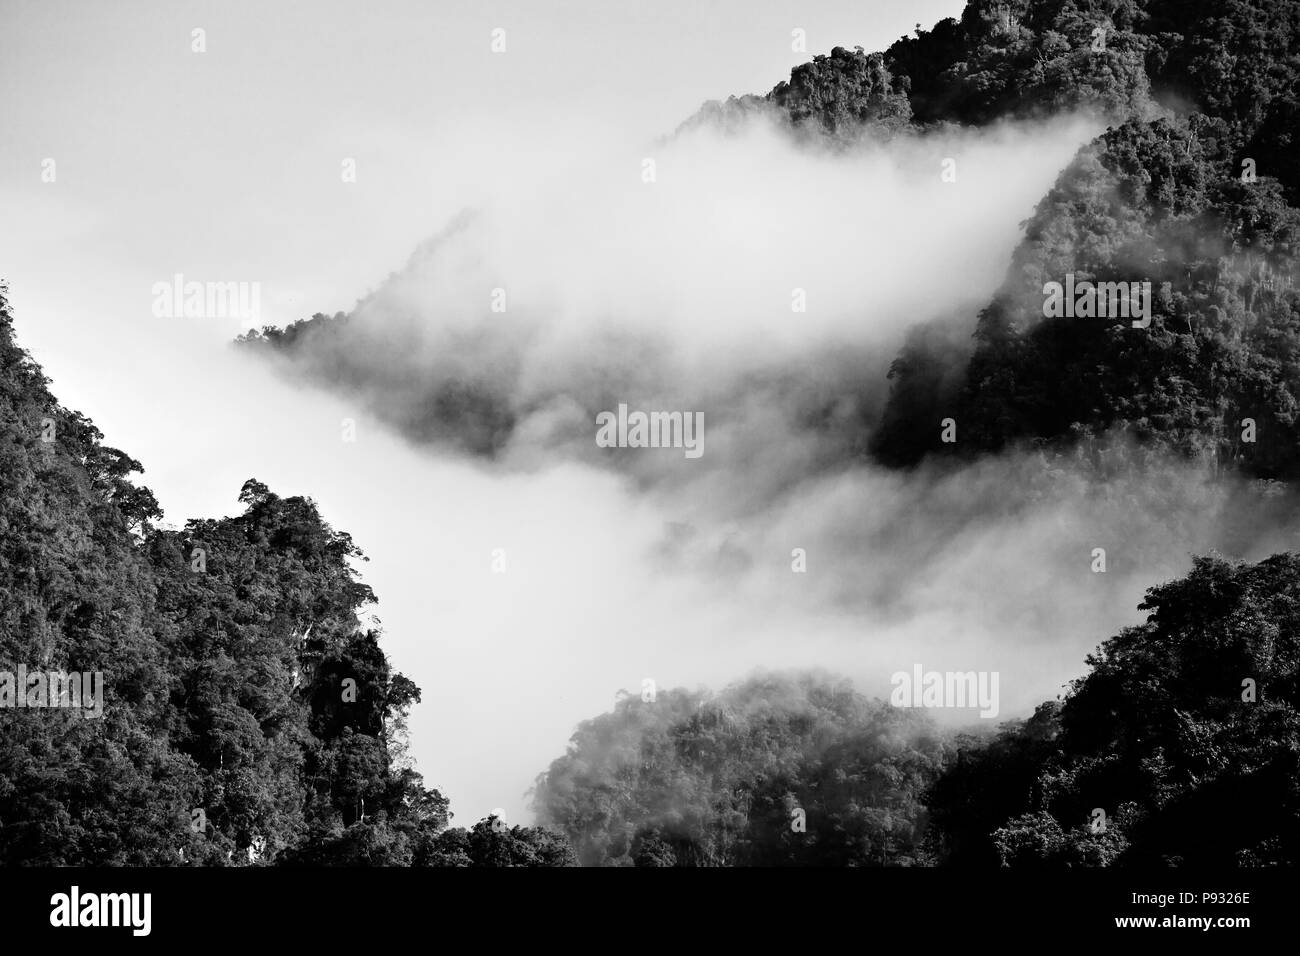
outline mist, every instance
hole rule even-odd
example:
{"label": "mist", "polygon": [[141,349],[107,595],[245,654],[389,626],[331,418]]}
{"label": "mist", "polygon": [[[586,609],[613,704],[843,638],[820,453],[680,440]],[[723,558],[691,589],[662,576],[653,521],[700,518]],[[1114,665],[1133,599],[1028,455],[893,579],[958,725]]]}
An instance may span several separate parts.
{"label": "mist", "polygon": [[[574,167],[531,183],[514,178],[492,198],[458,216],[342,321],[304,329],[295,356],[300,372],[353,396],[416,442],[466,452],[518,469],[569,458],[634,474],[647,484],[693,482],[704,472],[744,473],[746,489],[730,488],[737,506],[758,506],[778,488],[849,454],[887,395],[886,373],[906,328],[937,318],[965,327],[1001,283],[1024,218],[1098,124],[1076,117],[1046,124],[902,137],[843,152],[796,140],[759,119],[732,136],[699,126],[642,152],[619,152],[598,139],[573,143]],[[709,452],[686,468],[668,454],[603,452],[594,443],[593,417],[618,406],[703,413]],[[944,180],[945,161],[956,181]]]}
{"label": "mist", "polygon": [[[759,125],[734,138],[703,131],[660,148],[654,183],[642,182],[640,154],[618,155],[593,141],[573,153],[606,158],[532,188],[503,189],[497,199],[458,217],[344,320],[314,326],[268,368],[309,391],[293,397],[323,423],[319,388],[359,426],[346,471],[295,475],[285,487],[334,485],[323,510],[373,556],[365,577],[376,588],[394,662],[426,690],[411,719],[412,748],[428,781],[450,795],[463,823],[500,807],[511,821],[525,818],[524,790],[563,748],[576,722],[611,708],[617,692],[643,685],[719,688],[758,669],[830,669],[885,700],[895,671],[998,671],[1001,699],[996,724],[1064,692],[1098,642],[1143,618],[1137,607],[1146,588],[1185,572],[1190,554],[1216,547],[1255,557],[1284,546],[1291,534],[1252,485],[1217,482],[1187,463],[1153,462],[1140,474],[1115,473],[1101,490],[1083,462],[1043,463],[1019,451],[956,470],[887,471],[868,462],[861,447],[887,393],[886,371],[908,326],[936,319],[973,331],[975,314],[1002,282],[1024,219],[1096,126],[1080,118],[936,138],[913,137],[842,154],[807,146]],[[688,460],[678,448],[597,448],[595,414],[624,402],[633,408],[704,412],[704,455]],[[982,723],[974,708],[936,713],[944,723]],[[942,158],[957,158],[957,182],[940,179]],[[791,311],[793,288],[807,291],[807,312]],[[505,290],[506,311],[492,312],[493,290]],[[1106,573],[1095,571],[1095,548],[1106,549]]]}

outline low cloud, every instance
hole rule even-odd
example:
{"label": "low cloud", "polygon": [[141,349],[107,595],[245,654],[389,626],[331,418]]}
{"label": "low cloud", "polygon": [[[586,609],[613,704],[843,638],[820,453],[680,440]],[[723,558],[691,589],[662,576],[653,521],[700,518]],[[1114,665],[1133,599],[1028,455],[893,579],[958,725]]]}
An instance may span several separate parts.
{"label": "low cloud", "polygon": [[[1003,280],[1023,220],[1095,128],[1081,119],[904,138],[847,152],[823,152],[758,126],[731,137],[698,130],[642,157],[575,143],[575,155],[610,158],[510,193],[459,218],[344,320],[310,329],[284,357],[282,371],[363,410],[361,433],[382,426],[406,442],[372,441],[360,481],[370,502],[333,519],[365,548],[398,665],[426,689],[411,726],[422,768],[471,820],[499,805],[517,818],[531,778],[559,754],[576,722],[610,706],[618,688],[723,685],[758,668],[826,668],[850,676],[862,691],[888,699],[890,674],[906,669],[998,672],[1002,720],[1061,692],[1098,641],[1141,618],[1136,606],[1146,588],[1185,571],[1188,553],[1214,547],[1249,556],[1284,546],[1290,533],[1259,486],[1213,480],[1185,463],[1149,462],[1141,472],[1120,468],[1101,481],[1085,459],[1048,462],[1018,451],[963,467],[891,471],[869,463],[863,451],[887,393],[886,373],[907,328],[934,319],[965,329]],[[600,448],[595,416],[618,407],[703,413],[705,454],[694,460],[671,448]],[[644,158],[655,159],[655,182],[641,181]],[[956,159],[956,182],[940,178],[947,157]],[[806,293],[807,311],[791,311],[796,289]],[[494,290],[504,290],[505,310],[493,312]],[[940,718],[977,721],[971,711]]]}

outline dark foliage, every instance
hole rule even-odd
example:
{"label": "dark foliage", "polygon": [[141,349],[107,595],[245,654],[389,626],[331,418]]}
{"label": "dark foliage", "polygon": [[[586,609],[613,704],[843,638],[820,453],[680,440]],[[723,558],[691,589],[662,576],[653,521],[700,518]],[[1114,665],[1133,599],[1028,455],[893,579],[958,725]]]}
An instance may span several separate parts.
{"label": "dark foliage", "polygon": [[282,498],[256,480],[246,482],[238,498],[246,510],[233,518],[191,520],[179,532],[154,525],[161,513],[150,492],[129,482],[140,463],[99,443],[102,436],[87,419],[58,405],[37,365],[12,341],[12,318],[0,289],[0,670],[103,672],[103,717],[88,717],[73,709],[0,708],[0,863],[33,865],[188,864],[566,865],[571,855],[552,833],[519,827],[503,836],[475,827],[463,863],[445,798],[425,786],[404,757],[404,717],[421,692],[411,680],[392,671],[375,630],[363,628],[356,612],[375,598],[353,568],[363,557],[347,535],[329,528],[309,498]]}

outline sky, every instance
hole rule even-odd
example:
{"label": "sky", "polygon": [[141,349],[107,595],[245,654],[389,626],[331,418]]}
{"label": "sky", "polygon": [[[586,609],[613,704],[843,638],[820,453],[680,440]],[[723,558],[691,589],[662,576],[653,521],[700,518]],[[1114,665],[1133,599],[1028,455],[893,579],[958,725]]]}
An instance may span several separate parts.
{"label": "sky", "polygon": [[[367,407],[344,395],[296,385],[227,346],[244,325],[233,319],[154,316],[153,284],[172,278],[260,283],[260,325],[351,309],[465,207],[506,210],[495,226],[507,238],[527,226],[556,282],[571,288],[579,263],[647,291],[710,274],[705,265],[740,244],[765,264],[783,230],[836,220],[836,204],[850,203],[858,224],[828,225],[825,242],[853,257],[873,213],[889,238],[861,241],[870,288],[887,288],[898,317],[987,298],[1033,204],[1087,135],[1078,128],[1050,130],[1041,150],[1014,143],[1015,155],[1038,157],[1010,174],[997,147],[970,168],[1002,169],[996,192],[974,180],[963,217],[938,201],[913,221],[893,202],[907,158],[879,165],[860,190],[841,183],[843,165],[811,170],[844,188],[801,203],[807,183],[772,186],[776,199],[754,214],[744,201],[780,179],[784,154],[767,149],[743,168],[728,154],[708,197],[687,192],[675,218],[651,217],[651,237],[703,209],[712,221],[634,248],[643,259],[600,258],[604,191],[556,189],[607,158],[637,157],[709,99],[769,90],[797,64],[836,45],[879,50],[917,25],[960,14],[960,0],[778,3],[667,0],[637,6],[599,2],[125,2],[108,4],[0,1],[0,88],[6,121],[0,152],[0,275],[9,281],[19,342],[43,365],[61,402],[90,416],[112,444],[140,460],[170,523],[236,512],[240,484],[255,476],[281,495],[306,494],[371,557],[363,567],[395,666],[424,688],[410,721],[412,751],[427,782],[448,794],[460,825],[500,808],[511,822],[527,820],[526,788],[563,748],[576,723],[610,708],[619,689],[726,684],[762,667],[834,666],[879,692],[883,673],[931,661],[1003,670],[1004,716],[1054,694],[1108,629],[1133,620],[1139,582],[1123,577],[1094,614],[1077,591],[1054,593],[1032,542],[1078,514],[1030,512],[975,543],[959,525],[942,562],[910,570],[908,620],[827,598],[828,590],[878,573],[845,563],[832,583],[755,573],[736,583],[655,564],[666,525],[688,514],[715,548],[732,535],[779,564],[803,535],[848,562],[871,541],[835,546],[851,516],[884,504],[904,515],[924,507],[895,477],[827,475],[807,495],[710,522],[709,506],[734,497],[736,484],[693,485],[691,501],[641,490],[633,476],[558,456],[531,468],[497,469],[407,443]],[[1043,646],[1000,639],[999,621],[970,623],[992,580],[1055,600],[1089,625]],[[962,256],[981,256],[979,274],[945,300],[925,273],[898,268],[939,245],[961,274]],[[697,231],[701,236],[662,261],[659,251]],[[791,51],[793,29],[806,30],[807,54]],[[356,421],[356,442],[340,441],[340,421]],[[496,28],[505,29],[505,53],[490,50]],[[997,476],[986,476],[978,494],[995,495]],[[205,53],[193,52],[193,30],[204,30]],[[496,550],[506,553],[506,573],[492,572]],[[356,182],[341,177],[347,159],[355,160]],[[808,263],[825,258],[813,239]]]}

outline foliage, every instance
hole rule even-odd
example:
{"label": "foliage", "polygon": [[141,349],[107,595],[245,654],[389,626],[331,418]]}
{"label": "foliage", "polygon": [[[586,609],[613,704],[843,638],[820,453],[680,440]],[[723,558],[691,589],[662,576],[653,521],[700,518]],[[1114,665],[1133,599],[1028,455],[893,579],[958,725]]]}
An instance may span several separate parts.
{"label": "foliage", "polygon": [[[1243,866],[1294,865],[1300,861],[1300,646],[1300,555],[1281,554],[1252,565],[1212,556],[1198,557],[1186,578],[1151,589],[1141,608],[1150,612],[1146,624],[1122,630],[1087,659],[1092,671],[1075,682],[1063,704],[1044,704],[1031,722],[1012,724],[985,746],[967,746],[929,795],[941,862],[985,865],[996,855],[1003,865],[1058,866],[1135,865]],[[1105,812],[1105,827],[1095,827],[1097,809]]]}
{"label": "foliage", "polygon": [[[582,723],[574,735],[568,753],[539,778],[534,805],[539,817],[568,835],[583,865],[648,866],[811,865],[906,865],[916,862],[925,815],[920,796],[941,765],[943,748],[938,734],[921,713],[865,700],[847,684],[818,674],[760,676],[729,688],[714,698],[680,689],[658,693],[652,702],[626,697],[612,712]],[[796,830],[796,811],[802,811],[806,832]]]}
{"label": "foliage", "polygon": [[[449,812],[446,799],[392,759],[407,709],[421,698],[418,686],[391,668],[375,630],[362,627],[357,611],[375,599],[354,568],[364,558],[348,535],[329,528],[310,499],[278,496],[256,479],[245,483],[238,498],[246,510],[235,517],[191,520],[180,531],[154,526],[161,513],[151,493],[128,480],[140,463],[100,443],[102,436],[87,419],[58,405],[37,365],[13,342],[11,315],[0,285],[0,670],[103,672],[104,716],[95,719],[67,709],[0,709],[0,862],[42,865],[149,864],[460,865],[447,855]],[[484,838],[480,825],[471,834],[468,857],[474,865],[565,865],[570,859],[552,833],[518,827],[505,842]]]}

